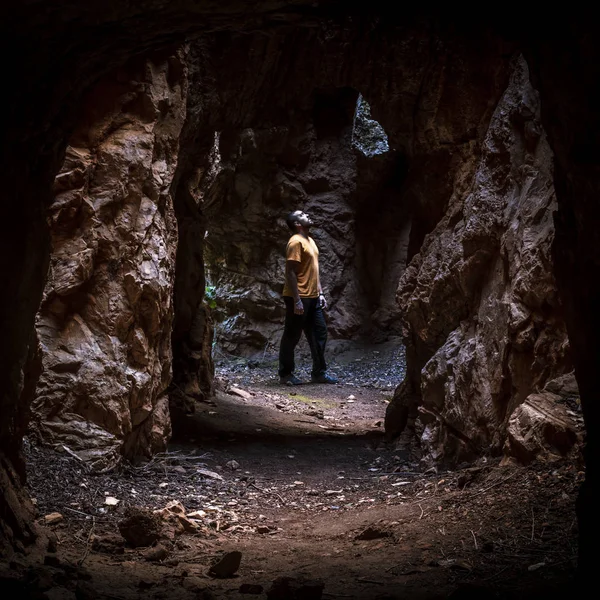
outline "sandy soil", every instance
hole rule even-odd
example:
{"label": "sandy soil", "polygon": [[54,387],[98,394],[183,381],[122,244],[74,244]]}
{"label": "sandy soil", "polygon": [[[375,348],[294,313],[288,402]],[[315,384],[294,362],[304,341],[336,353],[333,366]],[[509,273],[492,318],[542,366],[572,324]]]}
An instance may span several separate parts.
{"label": "sandy soil", "polygon": [[[138,465],[124,465],[117,471],[100,475],[90,473],[72,456],[26,442],[30,487],[44,522],[44,516],[56,511],[64,517],[49,527],[56,533],[57,550],[43,576],[31,581],[51,598],[306,598],[396,599],[405,598],[547,598],[570,585],[576,558],[575,494],[583,475],[576,465],[562,462],[517,466],[489,459],[453,472],[421,471],[418,449],[385,444],[382,430],[385,407],[397,381],[385,381],[386,364],[398,361],[399,346],[392,344],[378,348],[345,348],[331,363],[345,382],[335,385],[280,386],[270,360],[224,359],[219,362],[219,389],[213,403],[202,404],[180,426],[168,452]],[[121,537],[119,526],[130,507],[164,508],[170,501],[179,501],[189,517],[187,529],[168,520],[160,539],[150,546],[133,547]],[[241,565],[232,576],[216,577],[208,572],[212,564],[228,551],[241,551]],[[293,577],[292,583],[272,583],[281,577]]]}

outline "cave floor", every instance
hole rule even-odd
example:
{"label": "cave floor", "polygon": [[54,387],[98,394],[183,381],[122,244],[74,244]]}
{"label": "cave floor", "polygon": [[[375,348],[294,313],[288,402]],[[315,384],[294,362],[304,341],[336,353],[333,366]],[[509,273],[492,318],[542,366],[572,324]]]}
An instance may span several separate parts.
{"label": "cave floor", "polygon": [[[280,386],[268,365],[241,360],[220,362],[217,396],[209,403],[199,403],[196,412],[181,423],[167,452],[139,465],[124,465],[113,473],[91,474],[72,456],[26,442],[30,487],[43,523],[45,515],[58,511],[64,518],[50,527],[58,539],[58,561],[74,575],[60,580],[58,566],[47,566],[53,586],[45,592],[51,598],[222,598],[323,599],[478,598],[547,598],[569,584],[574,571],[577,533],[574,502],[582,474],[574,465],[560,460],[523,467],[490,459],[452,471],[425,469],[419,460],[418,449],[402,443],[385,443],[382,422],[391,391],[383,379],[351,379],[353,361],[373,371],[373,348],[362,355],[356,349],[339,355],[336,364],[346,381],[336,385]],[[180,502],[189,518],[166,520],[162,538],[152,547],[130,547],[119,534],[118,524],[129,506],[163,509],[170,501]],[[210,565],[226,552],[241,551],[241,565],[233,576],[218,578],[209,574]],[[282,576],[295,577],[297,587],[316,579],[324,583],[323,595],[313,592],[274,591],[273,581]],[[390,347],[376,351],[385,355],[396,351]]]}

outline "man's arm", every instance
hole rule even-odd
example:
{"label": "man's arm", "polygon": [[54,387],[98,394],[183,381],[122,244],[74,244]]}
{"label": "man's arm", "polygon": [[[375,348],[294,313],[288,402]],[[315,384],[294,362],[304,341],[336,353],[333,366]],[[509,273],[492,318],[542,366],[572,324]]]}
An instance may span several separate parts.
{"label": "man's arm", "polygon": [[300,315],[304,314],[304,309],[303,304],[299,295],[297,274],[300,267],[300,262],[298,261],[286,259],[285,274],[288,285],[291,289],[294,301],[294,313]]}

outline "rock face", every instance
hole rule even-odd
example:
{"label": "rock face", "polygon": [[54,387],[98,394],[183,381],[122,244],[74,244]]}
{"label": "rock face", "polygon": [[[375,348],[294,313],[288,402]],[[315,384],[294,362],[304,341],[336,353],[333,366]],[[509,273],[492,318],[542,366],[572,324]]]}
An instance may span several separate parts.
{"label": "rock face", "polygon": [[[286,211],[301,207],[314,213],[319,226],[313,231],[322,253],[323,280],[329,299],[329,329],[332,336],[347,337],[373,333],[381,337],[398,326],[398,310],[395,303],[395,288],[407,259],[443,214],[445,208],[431,198],[444,198],[483,138],[492,107],[483,97],[498,97],[507,79],[506,45],[485,34],[467,42],[454,32],[416,19],[410,34],[399,44],[398,32],[383,26],[376,37],[369,34],[369,26],[357,32],[348,23],[336,29],[284,30],[268,37],[219,35],[204,38],[195,48],[193,61],[204,73],[197,86],[191,86],[191,113],[196,114],[196,134],[189,139],[193,154],[203,145],[202,168],[189,169],[180,179],[195,188],[196,199],[207,235],[204,253],[212,283],[226,308],[225,320],[218,328],[217,341],[233,352],[253,353],[278,342],[282,319],[283,250],[289,234],[283,221]],[[390,151],[384,154],[362,153],[353,142],[354,117],[359,91],[371,104],[371,113],[388,132]],[[370,78],[346,50],[352,44],[377,71]],[[474,69],[484,74],[469,95],[461,84]],[[410,70],[398,66],[410,62]],[[302,46],[301,56],[293,49]],[[206,149],[206,139],[214,143]]]}
{"label": "rock face", "polygon": [[[246,129],[229,138],[218,150],[218,174],[204,195],[217,199],[204,209],[207,221],[206,264],[224,317],[217,330],[217,343],[228,352],[253,353],[279,344],[284,313],[282,299],[285,245],[291,234],[284,220],[287,212],[301,207],[312,215],[316,224],[311,233],[320,249],[321,280],[330,305],[328,320],[330,335],[347,339],[373,330],[373,314],[378,306],[381,284],[379,262],[385,262],[387,246],[372,258],[376,266],[373,270],[365,258],[367,239],[360,238],[365,229],[357,221],[356,212],[386,185],[385,179],[396,166],[397,157],[392,154],[369,161],[355,152],[352,147],[353,117],[357,94],[348,89],[328,94],[316,94],[315,104],[310,110],[296,111],[294,121],[286,126]],[[406,251],[409,227],[389,227],[396,235],[394,248],[399,244]],[[335,117],[326,131],[320,130],[318,113],[325,106]]]}
{"label": "rock face", "polygon": [[481,159],[473,165],[472,185],[466,194],[454,193],[445,214],[404,273],[398,289],[398,301],[403,312],[407,349],[407,379],[397,390],[386,419],[387,433],[394,434],[420,410],[421,441],[432,460],[461,461],[484,452],[500,453],[506,439],[508,423],[518,421],[525,408],[520,406],[532,393],[541,391],[549,380],[572,370],[568,341],[551,268],[550,249],[554,234],[552,212],[557,208],[552,181],[552,154],[540,123],[538,93],[531,87],[526,63],[518,59],[508,88],[496,109],[485,138]]}
{"label": "rock face", "polygon": [[183,51],[169,51],[130,63],[99,82],[88,94],[80,121],[69,142],[63,166],[55,179],[55,198],[50,208],[53,251],[48,281],[36,323],[44,369],[32,404],[33,428],[46,442],[65,445],[99,468],[112,467],[121,455],[150,454],[164,448],[170,433],[167,392],[171,374],[171,348],[172,298],[177,232],[170,187],[177,162],[180,132],[185,116],[186,82]]}

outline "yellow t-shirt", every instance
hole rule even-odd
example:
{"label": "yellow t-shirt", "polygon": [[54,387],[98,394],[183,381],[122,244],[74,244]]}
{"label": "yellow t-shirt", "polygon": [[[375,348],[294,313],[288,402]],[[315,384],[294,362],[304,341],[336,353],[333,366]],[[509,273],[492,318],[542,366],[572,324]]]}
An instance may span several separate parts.
{"label": "yellow t-shirt", "polygon": [[[319,297],[319,265],[318,263],[319,251],[314,241],[311,237],[307,238],[300,234],[294,234],[288,242],[286,250],[286,260],[291,260],[299,262],[300,266],[297,273],[298,285],[298,289],[300,297],[309,298]],[[283,296],[294,297],[286,279],[283,292]]]}

